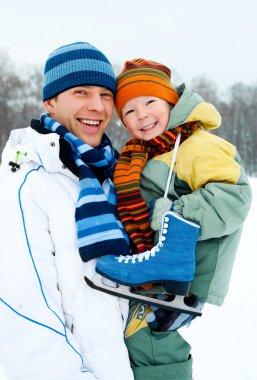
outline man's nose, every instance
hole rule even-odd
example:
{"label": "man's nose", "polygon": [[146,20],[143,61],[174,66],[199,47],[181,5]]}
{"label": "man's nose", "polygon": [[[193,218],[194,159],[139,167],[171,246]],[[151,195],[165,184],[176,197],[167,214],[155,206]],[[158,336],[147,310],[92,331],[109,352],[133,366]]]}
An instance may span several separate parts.
{"label": "man's nose", "polygon": [[89,100],[88,106],[88,110],[92,111],[101,112],[104,110],[103,102],[101,96],[99,95],[93,95]]}

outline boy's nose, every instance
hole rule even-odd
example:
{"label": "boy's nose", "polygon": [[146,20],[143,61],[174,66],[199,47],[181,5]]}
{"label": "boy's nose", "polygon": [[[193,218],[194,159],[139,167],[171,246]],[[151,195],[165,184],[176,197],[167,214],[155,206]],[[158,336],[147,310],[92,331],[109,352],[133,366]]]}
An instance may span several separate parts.
{"label": "boy's nose", "polygon": [[138,109],[137,111],[137,115],[140,120],[146,118],[148,115],[145,109],[141,108],[143,109]]}

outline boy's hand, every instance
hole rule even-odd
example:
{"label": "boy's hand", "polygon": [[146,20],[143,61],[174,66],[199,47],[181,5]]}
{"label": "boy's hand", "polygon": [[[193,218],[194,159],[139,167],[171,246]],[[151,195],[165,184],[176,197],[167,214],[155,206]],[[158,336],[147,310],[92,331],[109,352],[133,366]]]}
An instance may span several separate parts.
{"label": "boy's hand", "polygon": [[165,213],[173,209],[173,203],[170,199],[166,198],[158,198],[160,199],[150,201],[149,206],[150,212],[150,216],[151,228],[155,231],[161,230],[162,224],[162,218],[164,214]]}
{"label": "boy's hand", "polygon": [[[146,316],[146,320],[148,323],[148,325],[152,331],[160,332],[167,331],[172,331],[177,330],[191,322],[196,316],[185,313],[158,308],[152,308],[153,311]],[[186,303],[191,306],[201,310],[204,304],[204,303],[199,301],[195,296],[190,294],[186,299]]]}

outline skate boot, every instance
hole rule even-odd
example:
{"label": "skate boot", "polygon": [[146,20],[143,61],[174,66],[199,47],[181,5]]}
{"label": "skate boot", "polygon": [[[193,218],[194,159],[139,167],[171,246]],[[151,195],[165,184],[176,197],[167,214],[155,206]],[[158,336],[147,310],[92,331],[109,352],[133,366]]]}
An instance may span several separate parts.
{"label": "skate boot", "polygon": [[113,255],[107,255],[99,258],[96,265],[96,271],[102,276],[117,283],[131,287],[136,287],[151,283],[164,283],[165,288],[167,293],[184,296],[188,294],[191,282],[193,280],[195,271],[195,257],[196,245],[200,230],[199,225],[185,219],[172,211],[167,211],[162,218],[162,227],[158,244],[149,251],[130,256],[122,256],[116,257]]}

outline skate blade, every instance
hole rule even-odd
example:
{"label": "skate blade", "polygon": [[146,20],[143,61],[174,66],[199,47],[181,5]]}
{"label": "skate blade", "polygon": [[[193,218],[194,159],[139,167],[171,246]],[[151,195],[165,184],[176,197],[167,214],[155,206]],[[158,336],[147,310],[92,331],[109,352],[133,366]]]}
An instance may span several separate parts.
{"label": "skate blade", "polygon": [[135,301],[152,306],[155,306],[164,309],[172,311],[182,312],[188,314],[197,316],[201,316],[203,314],[197,309],[186,305],[184,301],[184,296],[180,296],[176,295],[174,300],[170,301],[167,301],[154,298],[139,294],[132,293],[129,287],[122,285],[118,284],[116,288],[110,287],[104,284],[103,285],[102,276],[98,274],[96,274],[93,281],[92,281],[85,276],[84,278],[87,284],[92,288],[109,294],[115,296]]}

